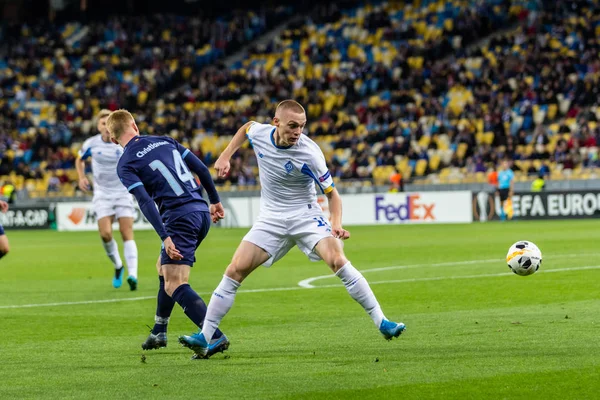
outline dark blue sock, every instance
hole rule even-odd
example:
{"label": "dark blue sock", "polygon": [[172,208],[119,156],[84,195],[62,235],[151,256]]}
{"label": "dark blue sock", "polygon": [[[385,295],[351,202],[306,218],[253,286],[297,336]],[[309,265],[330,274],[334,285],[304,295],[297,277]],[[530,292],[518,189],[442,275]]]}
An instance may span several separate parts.
{"label": "dark blue sock", "polygon": [[159,276],[159,289],[157,297],[157,306],[156,313],[155,324],[152,330],[153,335],[158,333],[167,332],[168,321],[175,304],[175,301],[169,296],[167,294],[164,289],[165,285],[165,281],[163,276]]}
{"label": "dark blue sock", "polygon": [[[191,288],[189,284],[181,284],[174,292],[172,298],[183,308],[185,315],[201,329],[206,315],[207,307],[205,303],[195,291]],[[218,328],[213,336],[213,339],[221,337],[222,333]]]}

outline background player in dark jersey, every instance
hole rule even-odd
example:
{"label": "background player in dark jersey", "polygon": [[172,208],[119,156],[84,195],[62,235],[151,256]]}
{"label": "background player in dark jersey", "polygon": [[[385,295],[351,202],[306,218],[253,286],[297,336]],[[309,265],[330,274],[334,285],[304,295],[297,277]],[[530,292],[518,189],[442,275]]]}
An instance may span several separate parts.
{"label": "background player in dark jersey", "polygon": [[[135,196],[142,211],[163,241],[160,258],[157,263],[160,285],[157,301],[155,324],[150,335],[142,345],[142,349],[154,349],[167,346],[166,334],[168,321],[175,302],[181,306],[188,317],[201,329],[206,313],[206,304],[188,284],[190,269],[196,260],[195,251],[209,231],[211,221],[216,222],[224,217],[224,211],[208,169],[196,156],[173,139],[168,137],[139,136],[139,130],[131,114],[125,110],[119,110],[110,114],[106,123],[112,139],[125,148],[117,167],[117,172],[122,183]],[[226,336],[219,332],[215,340],[211,342],[211,353],[225,350],[230,346]],[[202,187],[206,190],[211,204],[209,206],[202,196]],[[198,185],[190,170],[196,173],[202,185]]]}

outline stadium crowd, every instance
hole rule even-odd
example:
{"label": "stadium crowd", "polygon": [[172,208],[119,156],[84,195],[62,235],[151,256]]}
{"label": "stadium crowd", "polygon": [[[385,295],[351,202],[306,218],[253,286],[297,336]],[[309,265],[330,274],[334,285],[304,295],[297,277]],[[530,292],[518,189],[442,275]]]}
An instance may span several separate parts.
{"label": "stadium crowd", "polygon": [[[84,137],[93,133],[93,113],[100,108],[127,108],[135,112],[142,132],[172,135],[190,146],[207,164],[211,164],[237,128],[249,119],[268,121],[277,100],[292,97],[306,105],[309,119],[307,132],[322,146],[335,177],[385,184],[393,174],[435,182],[484,181],[486,172],[506,156],[514,160],[514,169],[523,176],[542,172],[557,178],[572,170],[579,177],[598,164],[596,144],[600,137],[597,121],[599,64],[598,57],[598,1],[461,1],[420,1],[416,6],[382,2],[345,10],[327,4],[265,44],[252,44],[245,59],[227,68],[218,61],[229,49],[247,43],[269,27],[265,14],[235,13],[230,20],[207,23],[191,18],[153,16],[130,26],[117,17],[103,24],[70,24],[65,27],[25,27],[1,47],[0,68],[0,175],[15,174],[31,181],[44,177],[66,186],[76,178],[72,171],[76,148]],[[256,170],[251,152],[240,151],[228,178],[220,184],[256,185]]]}

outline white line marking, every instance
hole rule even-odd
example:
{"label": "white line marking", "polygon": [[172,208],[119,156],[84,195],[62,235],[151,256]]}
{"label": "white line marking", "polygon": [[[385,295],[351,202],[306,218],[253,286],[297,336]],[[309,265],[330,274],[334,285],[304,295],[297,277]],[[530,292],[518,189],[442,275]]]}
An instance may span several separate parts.
{"label": "white line marking", "polygon": [[[424,264],[404,265],[384,267],[362,270],[361,271],[362,273],[383,271],[389,270],[406,269],[420,268],[427,267],[434,267],[453,266],[473,264],[482,263],[489,263],[493,262],[496,263],[502,261],[497,259],[487,259],[485,260],[473,260],[467,261],[449,262],[429,264]],[[311,283],[317,280],[336,277],[334,274],[328,274],[314,277],[303,280],[298,283],[299,286],[305,288],[314,288],[317,287],[311,284]]]}
{"label": "white line marking", "polygon": [[[511,272],[506,273],[482,274],[475,275],[449,276],[418,278],[411,278],[395,280],[375,281],[368,283],[371,285],[397,283],[409,283],[416,282],[435,281],[448,280],[471,279],[491,277],[510,276],[515,274]],[[589,270],[600,269],[600,265],[595,266],[586,266],[569,268],[549,269],[551,270],[545,269],[537,273],[546,273],[561,272],[583,270]],[[312,289],[342,287],[342,283],[334,284],[313,286]]]}
{"label": "white line marking", "polygon": [[[495,263],[501,263],[505,261],[501,259],[484,259],[480,260],[474,260],[450,262],[407,265],[392,266],[361,270],[362,273],[386,271],[389,270],[408,269],[419,268],[436,267],[455,266],[476,264]],[[307,278],[297,283],[301,287],[311,289],[317,287],[325,287],[321,285],[317,286],[312,285],[312,282],[319,280],[336,277],[334,274],[330,274]],[[562,254],[554,255],[544,258],[566,258],[583,256],[588,255],[597,257],[598,253],[589,253],[587,254]]]}
{"label": "white line marking", "polygon": [[48,303],[32,304],[14,305],[10,305],[0,306],[0,309],[32,308],[37,307],[63,306],[72,305],[98,304],[101,303],[111,303],[129,301],[135,301],[152,299],[156,299],[156,296],[147,296],[143,297],[124,298],[116,299],[91,300],[87,301],[64,302]]}
{"label": "white line marking", "polygon": [[[515,274],[511,272],[506,273],[483,274],[475,275],[453,276],[440,277],[418,278],[395,280],[382,281],[368,282],[371,284],[396,283],[406,283],[411,282],[432,281],[444,280],[467,279],[471,279],[483,277],[511,276]],[[540,272],[547,273],[564,272],[568,271],[585,270],[589,270],[600,269],[600,264],[595,266],[586,266],[569,268],[547,269]],[[327,285],[330,286],[336,286],[334,285]],[[321,286],[317,286],[320,288]]]}
{"label": "white line marking", "polygon": [[[14,305],[8,305],[0,306],[0,309],[15,309],[45,307],[109,303],[132,301],[137,301],[155,299],[155,296],[140,297],[116,299],[107,299],[83,301],[46,303]],[[370,285],[382,284],[403,283],[449,280],[470,279],[493,277],[510,276],[515,274],[508,272],[506,273],[480,274],[476,275],[452,276],[433,277],[419,278],[411,278],[396,280],[390,280],[369,282]],[[296,286],[291,287],[266,288],[256,289],[240,290],[241,293],[259,293],[281,291],[307,290],[307,287]],[[585,266],[568,268],[546,269],[536,272],[539,274],[585,270],[593,270],[600,269],[600,265],[594,266]],[[312,289],[331,288],[343,287],[341,283],[336,284],[313,286]],[[210,292],[206,293],[197,293],[204,296],[213,294]]]}

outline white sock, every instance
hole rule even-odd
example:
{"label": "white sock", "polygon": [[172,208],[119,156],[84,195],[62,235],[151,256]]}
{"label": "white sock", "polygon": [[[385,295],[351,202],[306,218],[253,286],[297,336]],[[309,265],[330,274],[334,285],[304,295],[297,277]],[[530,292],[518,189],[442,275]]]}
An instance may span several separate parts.
{"label": "white sock", "polygon": [[110,242],[106,242],[102,241],[105,250],[107,255],[113,263],[115,269],[119,269],[124,266],[120,257],[117,243],[114,238]]}
{"label": "white sock", "polygon": [[138,252],[135,240],[129,240],[123,242],[124,248],[124,254],[127,266],[128,271],[128,275],[137,278],[138,272]]}
{"label": "white sock", "polygon": [[218,327],[223,317],[228,313],[232,306],[235,298],[236,293],[241,284],[238,282],[224,275],[222,280],[214,291],[211,297],[206,314],[203,326],[202,331],[207,342],[210,342],[215,331]]}
{"label": "white sock", "polygon": [[382,321],[385,317],[377,300],[368,283],[361,273],[348,262],[343,267],[338,270],[336,274],[342,281],[351,297],[361,305],[369,315],[378,329]]}

